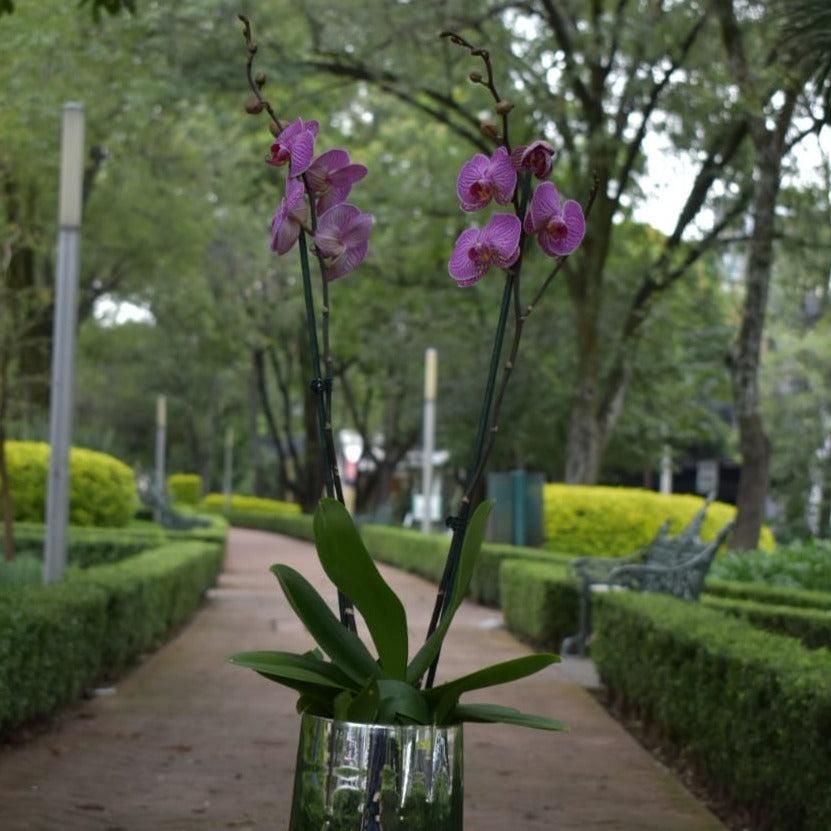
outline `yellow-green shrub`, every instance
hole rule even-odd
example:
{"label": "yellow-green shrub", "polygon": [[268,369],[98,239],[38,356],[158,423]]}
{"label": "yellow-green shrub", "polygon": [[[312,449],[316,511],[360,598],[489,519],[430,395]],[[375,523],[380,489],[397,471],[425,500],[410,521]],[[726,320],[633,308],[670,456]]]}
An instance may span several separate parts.
{"label": "yellow-green shrub", "polygon": [[[703,497],[686,494],[664,494],[635,488],[546,484],[544,488],[544,507],[545,547],[578,555],[624,556],[647,544],[655,535],[663,522],[670,518],[670,534],[677,534],[704,504]],[[714,538],[719,530],[735,517],[735,507],[722,502],[713,502],[709,507],[700,536],[706,540]],[[760,548],[771,549],[775,543],[768,528],[763,528]]]}
{"label": "yellow-green shrub", "polygon": [[166,487],[168,496],[173,503],[196,506],[199,502],[202,495],[202,481],[200,476],[196,474],[176,473],[167,477]]}
{"label": "yellow-green shrub", "polygon": [[[126,526],[133,516],[137,505],[137,497],[134,474],[130,467],[108,454],[81,448],[72,447],[70,451],[69,520],[70,525],[118,527]],[[17,521],[44,522],[50,447],[47,443],[6,441],[5,453],[13,504],[13,518]]]}
{"label": "yellow-green shrub", "polygon": [[[252,514],[256,513],[294,515],[301,514],[301,509],[298,504],[277,500],[243,495],[231,494],[230,507],[232,512],[248,513]],[[220,512],[225,511],[225,495],[217,493],[210,493],[203,498],[199,505],[201,510]]]}

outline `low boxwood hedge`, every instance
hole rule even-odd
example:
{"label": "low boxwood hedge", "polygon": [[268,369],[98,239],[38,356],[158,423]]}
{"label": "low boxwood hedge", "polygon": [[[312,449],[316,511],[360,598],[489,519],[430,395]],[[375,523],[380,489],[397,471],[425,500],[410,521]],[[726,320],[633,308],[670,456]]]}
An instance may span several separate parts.
{"label": "low boxwood hedge", "polygon": [[71,570],[61,583],[0,592],[0,737],[25,723],[43,718],[77,699],[85,687],[103,678],[109,678],[138,659],[141,653],[156,646],[170,629],[182,623],[193,612],[207,589],[215,583],[223,562],[223,547],[212,542],[182,541],[143,553],[121,563]]}
{"label": "low boxwood hedge", "polygon": [[313,540],[312,516],[301,514],[285,514],[251,513],[233,510],[225,516],[229,524],[234,527],[245,528],[281,534],[309,541]]}
{"label": "low boxwood hedge", "polygon": [[569,555],[541,549],[515,546],[496,543],[485,543],[482,548],[471,583],[470,599],[482,605],[499,608],[501,604],[500,574],[502,564],[508,560],[519,560],[546,563],[552,563],[561,567],[567,567],[573,557]]}
{"label": "low boxwood hedge", "polygon": [[559,651],[563,639],[577,632],[579,616],[579,596],[576,583],[566,565],[562,564],[510,558],[503,560],[500,569],[500,588],[501,604],[506,628],[521,640],[544,650]]}
{"label": "low boxwood hedge", "polygon": [[[67,535],[67,563],[84,568],[99,564],[116,562],[135,554],[163,544],[167,538],[165,531],[160,526],[148,525],[139,527],[118,529],[70,526]],[[42,557],[44,548],[45,526],[41,523],[15,522],[14,527],[14,536],[16,553]],[[3,552],[3,540],[0,534],[0,552]]]}
{"label": "low boxwood hedge", "polygon": [[407,572],[412,573],[438,584],[443,574],[450,544],[450,535],[440,533],[423,533],[416,530],[390,526],[368,524],[361,526],[361,535],[367,549],[373,558]]}
{"label": "low boxwood hedge", "polygon": [[807,648],[831,648],[831,610],[824,610],[786,605],[772,605],[765,603],[705,596],[701,599],[704,605],[730,615],[741,618],[764,630],[796,638]]}
{"label": "low boxwood hedge", "polygon": [[729,618],[714,609],[666,596],[623,592],[600,595],[595,599],[595,641],[592,652],[600,676],[613,695],[625,702],[640,720],[660,730],[668,742],[678,746],[700,771],[753,816],[753,827],[794,831],[826,831],[831,825],[831,791],[828,787],[828,772],[831,768],[831,654],[826,650],[807,650],[792,638],[761,631],[742,620]]}
{"label": "low boxwood hedge", "polygon": [[709,576],[704,585],[703,594],[728,599],[745,600],[775,605],[831,610],[831,594],[825,592],[811,591],[795,588],[775,586],[762,583],[717,579]]}
{"label": "low boxwood hedge", "polygon": [[[257,513],[271,515],[275,514],[284,515],[301,515],[301,507],[297,504],[279,500],[236,494],[231,494],[230,499],[230,514],[239,513],[248,515]],[[220,513],[225,513],[226,503],[225,495],[218,493],[208,493],[199,504],[199,508],[206,511]]]}

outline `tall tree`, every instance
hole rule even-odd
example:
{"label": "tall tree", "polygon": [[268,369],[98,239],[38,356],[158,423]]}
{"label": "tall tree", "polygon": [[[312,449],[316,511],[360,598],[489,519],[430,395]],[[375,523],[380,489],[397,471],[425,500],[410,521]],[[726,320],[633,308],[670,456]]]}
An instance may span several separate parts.
{"label": "tall tree", "polygon": [[824,121],[823,113],[808,119],[807,127],[799,129],[794,126],[798,103],[807,82],[806,72],[792,62],[776,60],[774,47],[759,39],[755,30],[757,14],[745,9],[741,21],[732,0],[723,0],[716,5],[722,38],[738,94],[737,108],[748,127],[754,153],[754,179],[744,280],[745,288],[741,322],[736,340],[729,356],[735,409],[738,422],[742,466],[737,501],[738,512],[731,543],[734,548],[756,549],[764,519],[769,483],[770,442],[763,425],[759,394],[759,369],[776,235],[776,210],[782,178],[784,160],[793,146]]}

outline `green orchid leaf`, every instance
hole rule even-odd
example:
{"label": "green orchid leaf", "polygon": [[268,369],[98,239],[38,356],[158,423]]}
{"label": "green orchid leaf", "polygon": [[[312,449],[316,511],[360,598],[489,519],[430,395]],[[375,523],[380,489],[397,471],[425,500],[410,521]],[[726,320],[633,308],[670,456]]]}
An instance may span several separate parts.
{"label": "green orchid leaf", "polygon": [[375,680],[356,695],[352,697],[346,710],[345,720],[362,723],[379,723],[378,718],[380,699],[378,687],[378,682]]}
{"label": "green orchid leaf", "polygon": [[461,695],[472,690],[502,685],[534,674],[552,664],[560,661],[560,656],[550,653],[535,653],[489,666],[428,690],[424,694],[429,703],[434,703],[434,719],[441,724],[456,705]]}
{"label": "green orchid leaf", "polygon": [[337,500],[325,498],[320,501],[314,517],[314,533],[319,559],[328,577],[352,601],[363,617],[378,653],[379,662],[386,675],[392,678],[404,679],[406,672],[408,645],[407,622],[404,607],[395,593],[384,580],[366,549],[352,518],[344,506]]}
{"label": "green orchid leaf", "polygon": [[380,667],[359,637],[342,624],[316,590],[299,572],[286,565],[274,565],[271,569],[275,574],[288,601],[317,644],[330,658],[335,665],[362,688],[369,679],[383,676]]}
{"label": "green orchid leaf", "polygon": [[392,679],[380,679],[377,683],[380,700],[379,712],[388,722],[410,722],[420,724],[429,724],[431,720],[430,710],[424,693],[406,682]]}
{"label": "green orchid leaf", "polygon": [[480,504],[474,512],[468,524],[463,543],[455,581],[448,606],[438,626],[414,657],[407,670],[406,680],[411,684],[417,684],[438,654],[453,618],[467,593],[485,534],[488,518],[493,505],[493,500],[486,500]]}
{"label": "green orchid leaf", "polygon": [[350,677],[335,665],[309,655],[274,651],[254,651],[238,653],[229,657],[228,661],[232,664],[252,669],[276,681],[295,681],[338,688],[355,688],[356,684]]}
{"label": "green orchid leaf", "polygon": [[512,708],[491,704],[466,704],[456,706],[452,712],[450,722],[502,723],[538,729],[557,731],[566,731],[570,728],[563,722],[542,716],[527,714]]}

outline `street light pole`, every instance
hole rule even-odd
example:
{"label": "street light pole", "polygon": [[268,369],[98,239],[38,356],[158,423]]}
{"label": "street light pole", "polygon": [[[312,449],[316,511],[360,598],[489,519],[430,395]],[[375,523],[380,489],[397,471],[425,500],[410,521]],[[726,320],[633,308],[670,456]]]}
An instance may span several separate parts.
{"label": "street light pole", "polygon": [[63,110],[59,202],[59,225],[52,348],[50,407],[50,458],[47,484],[46,525],[43,578],[46,584],[61,580],[66,564],[67,534],[69,499],[69,456],[71,439],[74,363],[82,205],[84,137],[84,112],[82,103],[67,102]]}
{"label": "street light pole", "polygon": [[431,510],[432,492],[433,457],[435,437],[435,415],[437,380],[437,352],[435,348],[428,348],[425,352],[425,372],[424,397],[422,467],[423,514],[421,524],[421,531],[427,534],[432,528],[432,514]]}

